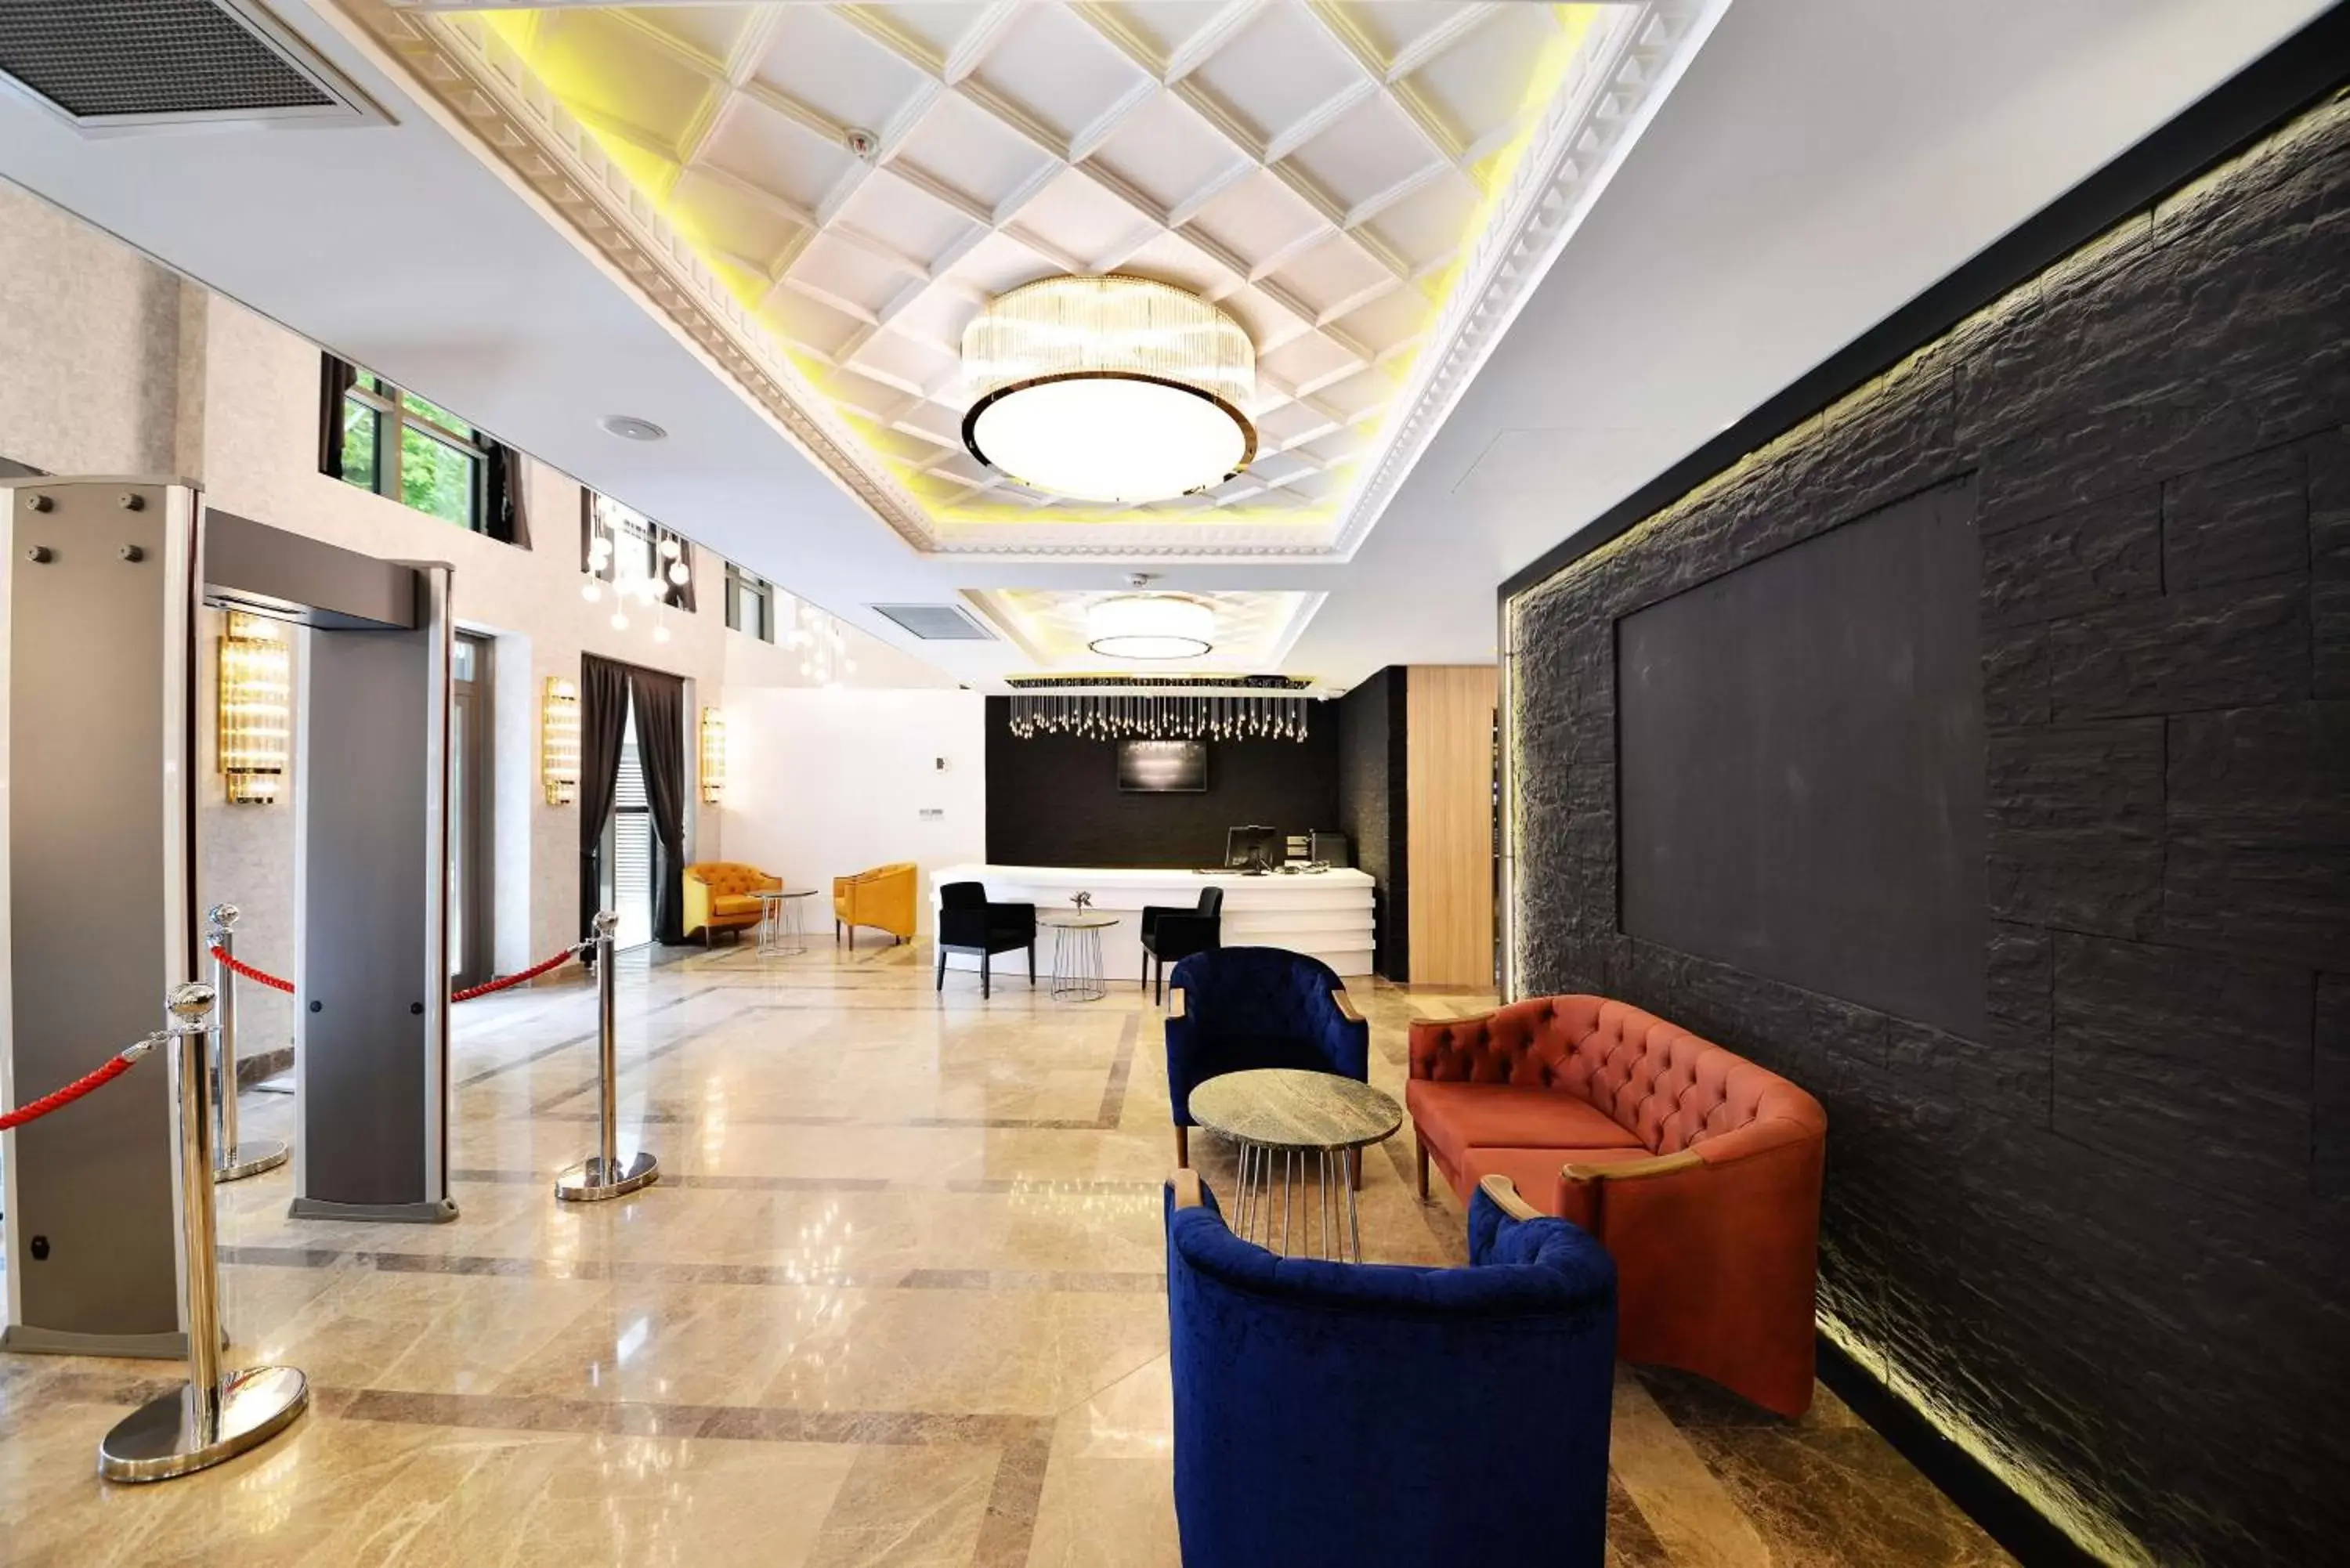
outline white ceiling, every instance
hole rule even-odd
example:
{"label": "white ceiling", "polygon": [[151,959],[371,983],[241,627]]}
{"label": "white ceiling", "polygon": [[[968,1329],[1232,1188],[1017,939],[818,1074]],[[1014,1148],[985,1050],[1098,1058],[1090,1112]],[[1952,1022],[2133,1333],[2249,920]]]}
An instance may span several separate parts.
{"label": "white ceiling", "polygon": [[[1201,593],[1327,594],[1281,665],[1342,686],[1387,663],[1480,661],[1491,658],[1497,582],[1858,334],[2324,7],[2320,0],[1736,0],[1349,562],[1163,565],[1157,587]],[[35,107],[0,96],[0,171],[234,296],[442,403],[855,623],[976,683],[1035,666],[1016,643],[920,645],[863,607],[874,602],[953,601],[962,591],[1056,590],[1076,603],[1124,581],[1116,564],[948,558],[920,555],[850,495],[608,263],[583,251],[509,172],[484,166],[442,122],[447,111],[406,90],[313,2],[276,8],[392,113],[390,128],[84,140]],[[672,438],[646,447],[605,436],[595,421],[618,410],[656,420]]]}
{"label": "white ceiling", "polygon": [[[1179,4],[1005,6],[770,5],[576,7],[522,12],[456,58],[502,57],[544,80],[772,332],[867,448],[876,476],[938,524],[1034,521],[1037,513],[1098,513],[1015,484],[964,451],[960,426],[971,399],[959,358],[962,331],[990,296],[1055,274],[1129,273],[1176,284],[1214,302],[1243,325],[1257,349],[1258,460],[1236,480],[1152,508],[1169,522],[1212,514],[1295,526],[1336,509],[1380,428],[1530,126],[1570,78],[1576,44],[1630,22],[1630,5],[1563,13],[1544,5],[1226,5]],[[846,146],[854,128],[877,138],[866,159]]]}

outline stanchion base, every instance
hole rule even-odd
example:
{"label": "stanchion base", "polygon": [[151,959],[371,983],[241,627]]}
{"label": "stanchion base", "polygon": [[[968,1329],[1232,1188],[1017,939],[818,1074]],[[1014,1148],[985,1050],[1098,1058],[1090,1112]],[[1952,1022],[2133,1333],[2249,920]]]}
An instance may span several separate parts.
{"label": "stanchion base", "polygon": [[214,1168],[213,1177],[215,1184],[238,1180],[283,1166],[290,1157],[289,1146],[278,1140],[255,1140],[222,1153]]}
{"label": "stanchion base", "polygon": [[652,1153],[640,1151],[616,1166],[608,1175],[600,1158],[593,1157],[557,1174],[554,1194],[558,1200],[579,1202],[601,1201],[623,1196],[653,1183],[659,1177],[658,1162]]}
{"label": "stanchion base", "polygon": [[307,1383],[301,1371],[283,1366],[258,1366],[227,1375],[220,1389],[218,1435],[210,1444],[198,1441],[192,1387],[186,1385],[141,1407],[115,1426],[99,1445],[99,1472],[104,1479],[120,1482],[143,1482],[172,1479],[223,1463],[261,1445],[290,1425],[307,1407]]}

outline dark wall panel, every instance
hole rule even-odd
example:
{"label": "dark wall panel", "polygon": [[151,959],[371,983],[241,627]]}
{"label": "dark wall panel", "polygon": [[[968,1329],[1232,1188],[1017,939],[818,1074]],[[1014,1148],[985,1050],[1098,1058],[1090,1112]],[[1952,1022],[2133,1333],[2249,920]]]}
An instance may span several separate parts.
{"label": "dark wall panel", "polygon": [[1220,864],[1227,826],[1260,823],[1295,833],[1334,829],[1339,822],[1337,716],[1328,704],[1312,705],[1306,740],[1216,741],[1208,743],[1208,790],[1199,794],[1129,794],[1117,788],[1115,742],[1066,736],[1014,737],[1009,729],[1009,700],[989,698],[986,724],[988,860],[994,864],[1092,867],[1188,867]]}
{"label": "dark wall panel", "polygon": [[1357,866],[1374,878],[1377,927],[1376,970],[1382,975],[1400,981],[1409,976],[1408,858],[1406,854],[1405,670],[1390,666],[1364,680],[1336,704],[1339,732],[1339,825],[1352,844]]}
{"label": "dark wall panel", "polygon": [[1637,936],[1964,1033],[1982,1030],[1985,906],[1981,706],[1976,602],[1979,568],[1970,484],[1948,485],[1702,584],[1621,620],[1617,645],[1623,930]]}
{"label": "dark wall panel", "polygon": [[[2335,100],[2015,290],[1879,379],[1511,601],[1517,987],[1525,993],[1596,990],[1638,1002],[1783,1072],[1822,1096],[1830,1117],[1821,1281],[1823,1317],[1861,1362],[2039,1482],[2051,1511],[2114,1556],[2181,1564],[2332,1562],[2350,1534],[2350,102]],[[1988,930],[1981,955],[1981,1023],[1955,1027],[1842,977],[1657,940],[1622,924],[1619,838],[1652,802],[1618,817],[1618,790],[1658,791],[1619,751],[1618,621],[1915,497],[1964,483],[1974,493],[1983,742],[1945,754],[1949,799],[1979,789]],[[1884,880],[1884,898],[1942,896],[1916,865],[1885,865],[1841,836],[1809,846],[1802,875]],[[1816,634],[1791,602],[1754,632],[1793,642]],[[1783,945],[1795,913],[1767,899],[1754,906]],[[1756,836],[1794,821],[1783,811],[1752,820]]]}

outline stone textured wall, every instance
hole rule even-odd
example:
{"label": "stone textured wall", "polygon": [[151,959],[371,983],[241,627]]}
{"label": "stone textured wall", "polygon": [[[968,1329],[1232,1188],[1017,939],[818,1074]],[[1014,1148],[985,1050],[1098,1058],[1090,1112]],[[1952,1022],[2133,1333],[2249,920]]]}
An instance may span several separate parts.
{"label": "stone textured wall", "polygon": [[[1831,1116],[1821,1302],[1825,1329],[2096,1552],[2165,1563],[2337,1561],[2350,1521],[2350,104],[2338,99],[2057,265],[1868,386],[1513,603],[1519,992],[1599,991],[1635,1001],[1773,1065],[1821,1095]],[[1981,533],[1989,1029],[1966,1039],[1623,936],[1617,929],[1614,622],[1639,607],[1939,484],[1966,487]]]}

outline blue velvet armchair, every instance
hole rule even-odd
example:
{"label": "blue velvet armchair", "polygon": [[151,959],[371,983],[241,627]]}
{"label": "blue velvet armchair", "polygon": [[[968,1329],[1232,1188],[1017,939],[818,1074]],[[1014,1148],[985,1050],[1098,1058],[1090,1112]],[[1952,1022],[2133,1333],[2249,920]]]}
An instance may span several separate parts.
{"label": "blue velvet armchair", "polygon": [[1166,1197],[1176,1506],[1184,1568],[1305,1568],[1358,1563],[1456,1563],[1481,1568],[1598,1568],[1604,1560],[1616,1307],[1613,1262],[1587,1232],[1525,1208],[1503,1179],[1471,1195],[1469,1268],[1419,1268],[1284,1259],[1233,1236],[1197,1174],[1182,1170],[1170,1183]]}
{"label": "blue velvet armchair", "polygon": [[1165,1026],[1169,1083],[1179,1167],[1189,1167],[1190,1094],[1201,1082],[1223,1074],[1263,1068],[1305,1069],[1368,1081],[1368,1027],[1346,996],[1344,982],[1328,966],[1308,956],[1276,948],[1227,947],[1191,955],[1179,962],[1169,982],[1170,995]]}

